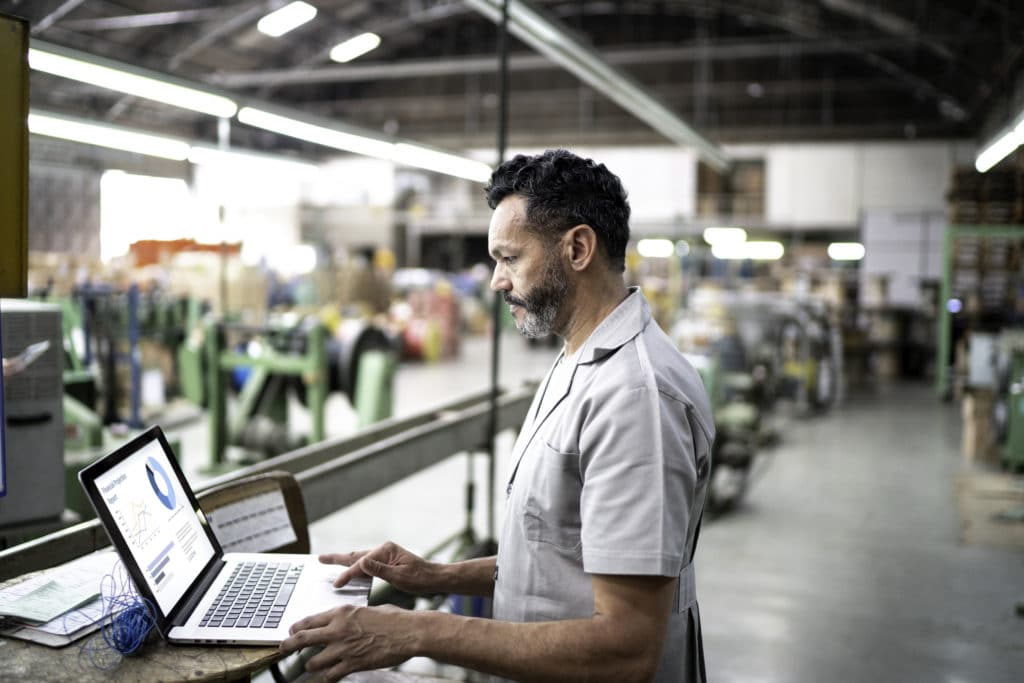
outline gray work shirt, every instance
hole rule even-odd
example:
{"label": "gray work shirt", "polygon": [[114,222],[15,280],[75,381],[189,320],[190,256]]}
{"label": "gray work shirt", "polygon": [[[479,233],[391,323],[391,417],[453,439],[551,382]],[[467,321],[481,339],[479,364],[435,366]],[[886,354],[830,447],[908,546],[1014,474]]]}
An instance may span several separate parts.
{"label": "gray work shirt", "polygon": [[528,622],[592,617],[594,605],[590,574],[679,576],[656,682],[661,683],[701,682],[705,679],[701,636],[692,560],[705,497],[714,429],[708,398],[698,375],[656,323],[641,292],[633,289],[559,372],[550,372],[538,391],[512,452],[517,464],[508,486],[506,512],[499,539],[494,601],[494,619]]}

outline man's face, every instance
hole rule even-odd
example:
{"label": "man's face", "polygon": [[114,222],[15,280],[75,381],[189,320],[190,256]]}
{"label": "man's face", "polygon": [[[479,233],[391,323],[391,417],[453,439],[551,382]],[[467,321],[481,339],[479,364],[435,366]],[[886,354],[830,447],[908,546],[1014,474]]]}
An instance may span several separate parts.
{"label": "man's face", "polygon": [[489,251],[496,264],[490,288],[502,293],[510,308],[518,330],[527,338],[540,338],[559,331],[566,301],[570,300],[572,284],[558,250],[548,245],[540,238],[525,229],[526,202],[522,197],[512,195],[504,199],[495,210],[489,227]]}

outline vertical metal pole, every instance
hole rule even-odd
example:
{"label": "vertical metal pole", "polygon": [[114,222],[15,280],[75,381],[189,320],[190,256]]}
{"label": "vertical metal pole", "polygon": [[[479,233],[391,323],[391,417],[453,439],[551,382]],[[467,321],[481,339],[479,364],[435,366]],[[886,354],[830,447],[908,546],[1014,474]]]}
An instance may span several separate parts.
{"label": "vertical metal pole", "polygon": [[139,327],[139,287],[136,283],[129,286],[128,297],[128,326],[129,348],[130,386],[130,414],[129,425],[137,430],[143,426],[140,415],[141,379],[141,351],[139,347],[140,332]]}
{"label": "vertical metal pole", "polygon": [[326,347],[326,330],[322,324],[318,323],[309,332],[307,361],[308,365],[303,379],[307,382],[307,393],[309,397],[309,404],[312,415],[312,438],[314,442],[322,442],[325,437],[325,407],[328,391],[328,383],[327,379],[328,367]]}
{"label": "vertical metal pole", "polygon": [[[490,411],[488,427],[489,446],[488,493],[488,540],[492,541],[496,538],[495,517],[495,498],[497,470],[496,465],[496,453],[497,411],[501,328],[502,320],[502,297],[495,291],[492,298],[492,338]],[[508,0],[502,0],[502,19],[498,30],[499,82],[499,98],[497,148],[498,165],[505,161],[507,142],[509,86],[508,81]]]}
{"label": "vertical metal pole", "polygon": [[944,232],[943,265],[943,276],[941,282],[937,313],[938,321],[935,368],[936,386],[936,391],[940,399],[945,400],[951,398],[949,379],[949,360],[952,326],[951,314],[948,308],[948,302],[951,297],[953,247],[955,226],[947,226]]}
{"label": "vertical metal pole", "polygon": [[90,330],[88,282],[75,290],[74,296],[80,300],[81,312],[81,327],[83,335],[84,349],[83,363],[87,368],[91,365],[92,359],[91,330]]}
{"label": "vertical metal pole", "polygon": [[209,436],[209,471],[218,472],[223,464],[227,444],[226,379],[220,364],[221,353],[220,328],[216,322],[210,321],[205,325],[205,353],[207,361],[207,384],[208,410],[210,423]]}

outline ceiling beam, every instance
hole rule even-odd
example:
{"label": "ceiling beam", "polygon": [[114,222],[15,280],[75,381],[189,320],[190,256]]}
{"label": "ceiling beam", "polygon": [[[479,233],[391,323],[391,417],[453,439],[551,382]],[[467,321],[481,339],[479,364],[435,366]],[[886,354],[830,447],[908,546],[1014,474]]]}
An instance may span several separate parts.
{"label": "ceiling beam", "polygon": [[[420,78],[493,73],[497,65],[497,57],[492,55],[467,55],[458,57],[298,68],[236,72],[223,72],[209,75],[207,81],[225,87],[278,86],[317,83],[370,81],[409,78]],[[693,62],[701,59],[722,60],[760,59],[775,57],[843,53],[849,49],[844,40],[832,39],[819,41],[800,40],[721,43],[710,45],[687,45],[671,47],[637,48],[608,50],[601,53],[609,63],[618,66],[635,66],[663,63]],[[509,57],[509,69],[515,71],[537,71],[562,69],[560,65],[543,55],[521,54]],[[896,49],[904,46],[904,42],[893,38],[858,40],[858,46],[873,50]]]}
{"label": "ceiling beam", "polygon": [[864,21],[889,34],[905,39],[913,44],[920,44],[935,54],[947,61],[956,61],[956,55],[949,47],[942,43],[923,35],[914,23],[886,10],[879,3],[874,2],[869,5],[860,0],[820,0],[821,4],[830,10]]}
{"label": "ceiling beam", "polygon": [[65,28],[81,31],[92,32],[143,28],[165,26],[187,23],[202,22],[221,18],[239,12],[239,6],[205,8],[149,13],[141,13],[126,15],[95,18],[67,20],[61,23]]}
{"label": "ceiling beam", "polygon": [[[967,115],[964,105],[960,98],[939,85],[906,69],[897,63],[873,50],[863,48],[855,44],[846,44],[845,51],[871,66],[902,82],[911,88],[936,101],[946,116],[957,121],[965,119]],[[824,30],[813,22],[809,22],[800,11],[780,11],[776,3],[754,3],[749,2],[717,1],[717,8],[738,17],[752,17],[760,23],[781,29],[794,35],[814,40],[819,40],[826,37]]]}
{"label": "ceiling beam", "polygon": [[[560,21],[527,0],[506,0],[509,14],[509,31],[531,47],[555,62],[675,143],[694,148],[705,162],[720,171],[726,170],[730,162],[728,155],[716,144],[701,134],[656,99],[641,85],[624,72],[609,64],[593,49],[577,38]],[[502,22],[501,2],[497,0],[465,0],[468,4],[495,23]]]}
{"label": "ceiling beam", "polygon": [[33,35],[36,35],[46,30],[85,2],[85,0],[67,0],[52,12],[45,16],[33,25],[29,32]]}

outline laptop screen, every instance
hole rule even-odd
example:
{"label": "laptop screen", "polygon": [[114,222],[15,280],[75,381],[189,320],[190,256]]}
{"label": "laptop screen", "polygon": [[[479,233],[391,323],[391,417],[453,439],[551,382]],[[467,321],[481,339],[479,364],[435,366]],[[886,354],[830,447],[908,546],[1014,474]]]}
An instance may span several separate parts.
{"label": "laptop screen", "polygon": [[168,614],[214,556],[215,550],[203,527],[199,510],[194,510],[159,439],[152,439],[141,448],[96,478],[94,482],[100,494],[93,499],[104,505],[117,526],[144,579],[162,611]]}

